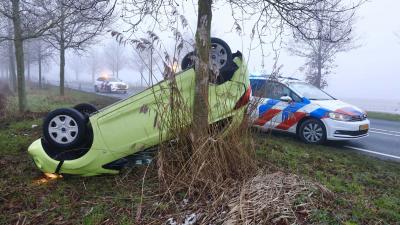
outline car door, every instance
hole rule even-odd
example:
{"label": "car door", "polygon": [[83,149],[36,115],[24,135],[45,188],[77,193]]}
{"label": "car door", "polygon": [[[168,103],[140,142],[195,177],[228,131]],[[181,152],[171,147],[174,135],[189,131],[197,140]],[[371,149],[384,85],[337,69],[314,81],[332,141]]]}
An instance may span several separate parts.
{"label": "car door", "polygon": [[[303,102],[302,98],[301,98],[291,90],[284,84],[277,82],[272,82],[270,86],[267,89],[267,95],[272,99],[279,101],[274,107],[277,111],[280,111],[273,119],[271,123],[272,128],[276,129],[283,130],[295,133],[296,131],[296,126],[297,122],[301,120],[306,114],[304,106],[306,106],[308,103]],[[268,94],[268,91],[273,92]]]}
{"label": "car door", "polygon": [[280,101],[274,98],[273,93],[270,89],[275,83],[266,79],[251,79],[252,93],[252,97],[250,109],[252,119],[256,119],[252,122],[256,125],[261,126],[265,128],[273,128],[276,122],[277,116],[281,110]]}
{"label": "car door", "polygon": [[[294,114],[298,109],[302,107],[301,99],[294,93],[285,85],[281,83],[276,81],[264,80],[264,84],[257,83],[258,85],[254,83],[253,96],[253,101],[258,101],[257,108],[255,111],[257,119],[255,120],[255,124],[263,127],[269,129],[277,129],[286,130],[290,128],[293,124],[292,118]],[[280,99],[284,96],[288,96],[294,101],[284,101]]]}

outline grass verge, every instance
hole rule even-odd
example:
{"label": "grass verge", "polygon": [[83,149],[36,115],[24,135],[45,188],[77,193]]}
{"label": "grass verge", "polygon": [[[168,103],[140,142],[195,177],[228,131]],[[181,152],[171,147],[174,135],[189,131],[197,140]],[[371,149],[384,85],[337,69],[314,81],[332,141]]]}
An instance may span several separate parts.
{"label": "grass verge", "polygon": [[379,112],[373,112],[369,111],[368,113],[368,117],[371,118],[375,119],[379,119],[393,121],[400,121],[400,114],[395,114]]}
{"label": "grass verge", "polygon": [[397,224],[400,220],[400,164],[393,162],[383,161],[344,149],[339,149],[335,147],[303,144],[292,137],[274,136],[256,133],[257,138],[255,138],[258,145],[258,158],[263,162],[271,169],[283,170],[287,172],[296,174],[307,177],[322,184],[335,193],[336,198],[328,204],[313,212],[312,217],[312,221],[317,224]]}

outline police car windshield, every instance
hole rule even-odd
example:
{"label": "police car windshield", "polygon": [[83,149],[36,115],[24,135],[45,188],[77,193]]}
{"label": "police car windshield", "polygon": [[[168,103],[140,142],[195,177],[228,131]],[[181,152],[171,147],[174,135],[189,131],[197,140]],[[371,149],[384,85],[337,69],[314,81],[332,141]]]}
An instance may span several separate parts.
{"label": "police car windshield", "polygon": [[289,82],[289,87],[299,94],[309,99],[310,100],[332,100],[333,98],[329,95],[320,89],[310,84],[305,83],[301,82],[291,82],[290,84]]}

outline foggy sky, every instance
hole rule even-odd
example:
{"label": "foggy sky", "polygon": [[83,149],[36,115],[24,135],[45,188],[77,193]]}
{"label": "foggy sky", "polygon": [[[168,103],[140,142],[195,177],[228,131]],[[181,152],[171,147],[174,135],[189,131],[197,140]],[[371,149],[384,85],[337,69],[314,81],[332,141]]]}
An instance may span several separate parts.
{"label": "foggy sky", "polygon": [[[366,3],[359,8],[357,12],[357,18],[354,31],[358,39],[356,43],[362,46],[358,48],[345,53],[339,53],[336,59],[336,63],[337,67],[334,73],[329,76],[326,91],[337,97],[377,99],[385,99],[400,100],[400,39],[395,36],[396,32],[400,33],[400,0],[374,0]],[[279,64],[283,64],[282,72],[286,75],[301,78],[305,78],[297,69],[305,62],[302,58],[290,55],[287,51],[283,50],[279,58]],[[259,59],[261,55],[258,51],[253,51],[251,57],[249,64],[249,71],[256,72],[261,69]],[[218,32],[224,39],[233,40],[228,44],[236,43],[237,47],[241,45],[241,40],[234,40],[233,36],[230,32],[230,27],[225,26],[224,32]],[[271,55],[266,65],[266,70],[272,67],[273,60]],[[214,22],[219,20],[220,15],[218,13],[214,18]],[[212,24],[218,26],[218,24],[214,23]]]}
{"label": "foggy sky", "polygon": [[[400,40],[395,36],[396,32],[400,33],[400,16],[398,12],[400,5],[400,0],[372,0],[361,6],[357,12],[357,18],[354,30],[357,37],[357,44],[362,46],[358,48],[344,53],[339,53],[336,59],[337,68],[334,73],[329,76],[326,91],[336,97],[341,98],[384,99],[400,100]],[[258,49],[249,52],[251,21],[243,27],[244,33],[242,37],[232,30],[233,22],[229,8],[220,5],[221,1],[214,6],[213,12],[212,35],[224,39],[231,47],[233,52],[240,50],[249,61],[248,66],[250,73],[258,73],[262,71],[271,71],[274,63],[274,55],[271,50],[272,46],[267,45],[265,49],[267,54],[264,68],[261,67],[261,53]],[[283,48],[280,52],[278,64],[283,66],[281,72],[286,76],[291,76],[299,78],[304,78],[303,74],[297,69],[304,64],[304,59],[291,55]],[[192,31],[195,27],[197,18],[194,9],[190,1],[181,7],[185,11],[184,15],[188,18]],[[120,73],[121,78],[129,81],[138,80],[137,72],[133,71],[131,67],[126,67]],[[108,34],[99,45],[99,49],[104,48],[104,44],[113,40]],[[169,33],[162,32],[158,34],[167,42],[173,35]],[[126,24],[119,22],[116,28],[122,30]],[[132,49],[128,47],[127,52],[128,57],[132,56]],[[265,39],[267,43],[272,40]]]}

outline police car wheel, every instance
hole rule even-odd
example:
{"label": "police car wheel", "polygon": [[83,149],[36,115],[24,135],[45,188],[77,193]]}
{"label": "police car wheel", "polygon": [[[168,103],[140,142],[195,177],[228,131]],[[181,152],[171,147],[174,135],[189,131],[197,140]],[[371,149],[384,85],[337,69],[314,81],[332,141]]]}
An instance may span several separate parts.
{"label": "police car wheel", "polygon": [[299,136],[302,141],[309,144],[319,144],[325,142],[326,138],[326,130],[324,125],[320,120],[314,119],[308,119],[301,124],[299,131]]}

